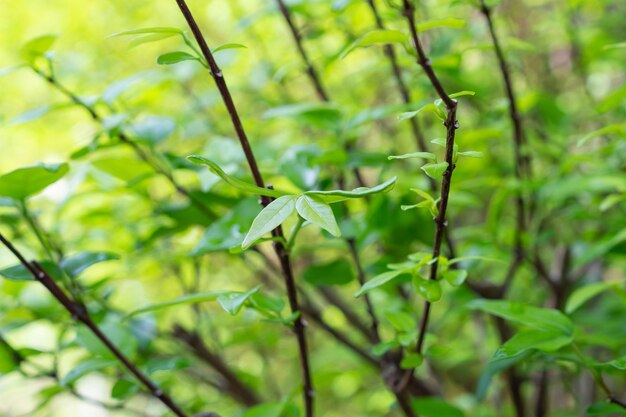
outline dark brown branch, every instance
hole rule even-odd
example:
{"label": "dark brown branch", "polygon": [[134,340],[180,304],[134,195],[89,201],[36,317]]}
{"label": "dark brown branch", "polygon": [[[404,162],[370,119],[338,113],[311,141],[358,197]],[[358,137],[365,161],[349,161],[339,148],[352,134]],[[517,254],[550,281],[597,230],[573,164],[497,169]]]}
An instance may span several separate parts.
{"label": "dark brown branch", "polygon": [[522,235],[525,228],[526,209],[521,188],[521,182],[530,175],[530,162],[528,157],[525,153],[525,139],[521,116],[518,110],[510,70],[499,41],[499,39],[495,30],[491,13],[491,8],[486,4],[484,0],[480,0],[480,9],[487,22],[491,39],[494,47],[509,104],[508,108],[511,121],[513,127],[514,161],[516,179],[520,182],[520,187],[516,192],[515,200],[516,210],[516,221],[514,238],[513,257],[512,264],[516,266],[510,274],[510,279],[505,280],[503,287],[505,293],[523,259],[524,255],[524,246],[522,240]]}
{"label": "dark brown branch", "polygon": [[[399,63],[393,45],[385,45],[383,50],[389,61],[399,93],[404,103],[407,104],[411,103],[411,97],[409,89],[404,81]],[[411,130],[416,141],[417,146],[420,151],[427,151],[427,144],[423,133],[419,125],[418,119],[415,117],[410,119]],[[374,0],[367,0],[375,20],[376,26],[383,31],[385,28],[383,21],[375,4]],[[429,178],[430,182],[436,187],[436,182]]]}
{"label": "dark brown branch", "polygon": [[92,320],[85,306],[71,299],[56,283],[39,263],[35,262],[29,263],[17,249],[0,233],[0,241],[17,257],[20,262],[32,275],[35,280],[40,282],[48,290],[73,318],[88,327],[91,331],[123,365],[136,378],[144,385],[151,395],[159,400],[178,417],[188,417],[171,398],[168,394],[165,393],[120,351],[109,339]]}
{"label": "dark brown branch", "polygon": [[276,0],[279,9],[288,25],[293,38],[299,53],[301,56],[306,68],[307,73],[320,100],[327,102],[331,101],[327,93],[315,68],[312,64],[305,49],[304,50],[302,37],[293,20],[290,12],[283,0]]}
{"label": "dark brown branch", "polygon": [[[189,26],[197,42],[209,68],[212,77],[219,91],[230,117],[234,129],[240,142],[256,185],[264,189],[265,185],[239,115],[222,72],[214,58],[212,53],[196,21],[184,0],[175,0]],[[304,324],[300,312],[296,286],[291,263],[288,252],[280,241],[275,241],[274,249],[279,259],[284,279],[291,311],[297,315],[293,325],[298,344],[303,385],[303,393],[306,417],[313,417],[314,392],[309,362],[309,357]],[[280,227],[271,232],[275,236],[284,237]],[[266,197],[262,197],[262,205],[267,205],[271,201]]]}
{"label": "dark brown branch", "polygon": [[248,386],[233,372],[219,355],[209,349],[200,337],[197,332],[188,330],[179,325],[175,325],[172,331],[172,335],[177,339],[185,343],[198,358],[206,363],[211,367],[223,378],[225,383],[224,390],[237,401],[248,407],[253,406],[261,402],[256,393]]}

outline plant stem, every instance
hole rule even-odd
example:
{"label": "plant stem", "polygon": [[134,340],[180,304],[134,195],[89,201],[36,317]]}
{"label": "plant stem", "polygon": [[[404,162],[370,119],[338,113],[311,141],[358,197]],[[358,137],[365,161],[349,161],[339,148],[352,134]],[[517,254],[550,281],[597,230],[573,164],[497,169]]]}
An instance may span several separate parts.
{"label": "plant stem", "polygon": [[[219,91],[241,145],[256,185],[264,189],[265,185],[239,115],[222,72],[214,58],[196,21],[184,0],[175,0],[190,28],[209,67],[211,75]],[[304,323],[299,313],[294,321],[293,328],[297,339],[299,351],[301,371],[303,383],[303,398],[306,417],[313,417],[314,391],[309,361],[309,354],[306,339],[306,335]],[[289,254],[282,243],[278,240],[273,246],[280,262],[292,314],[300,311],[296,286]],[[280,226],[272,232],[273,236],[284,238],[282,228]],[[262,203],[265,207],[270,203],[270,198],[262,197]]]}
{"label": "plant stem", "polygon": [[40,264],[35,261],[29,263],[17,249],[0,233],[0,240],[18,259],[27,270],[32,274],[34,279],[42,284],[57,300],[73,318],[88,327],[91,331],[123,365],[134,376],[146,387],[150,394],[159,400],[178,417],[188,417],[171,398],[168,394],[165,393],[120,351],[100,329],[92,320],[85,306],[77,302],[70,299],[65,292],[61,289]]}
{"label": "plant stem", "polygon": [[47,258],[52,262],[56,262],[49,244],[45,238],[43,233],[35,222],[29,210],[28,209],[26,201],[23,200],[18,203],[20,213],[36,237],[45,253]]}
{"label": "plant stem", "polygon": [[304,222],[304,220],[302,217],[298,216],[297,222],[295,226],[293,228],[285,246],[285,249],[290,253],[292,249],[295,244],[296,238],[298,234],[301,229]]}
{"label": "plant stem", "polygon": [[[393,45],[385,44],[383,49],[390,63],[393,75],[396,81],[399,93],[404,103],[407,104],[411,103],[411,98],[409,89],[403,79],[401,70]],[[417,118],[414,117],[410,119],[411,130],[416,141],[417,149],[424,152],[428,150],[426,141],[423,133],[421,129]],[[384,30],[385,28],[383,21],[375,4],[374,0],[366,0],[371,10],[377,26],[379,29]],[[432,186],[436,187],[436,182],[429,177],[429,181]]]}
{"label": "plant stem", "polygon": [[296,27],[289,10],[283,0],[275,0],[278,6],[280,11],[288,25],[297,48],[305,65],[307,73],[320,100],[328,103],[330,100],[328,93],[323,85],[315,68],[312,64],[305,49],[304,49],[301,35]]}
{"label": "plant stem", "polygon": [[[508,101],[509,116],[513,127],[514,159],[515,173],[516,179],[521,183],[524,179],[530,175],[530,161],[527,155],[524,155],[525,137],[522,123],[522,119],[517,108],[516,99],[509,67],[500,44],[493,22],[491,8],[486,4],[485,0],[480,0],[480,11],[485,17],[498,62]],[[521,189],[521,186],[515,195],[516,215],[516,223],[514,237],[513,258],[511,268],[502,286],[503,295],[510,285],[524,257],[524,248],[522,238],[523,233],[525,229],[526,208]]]}
{"label": "plant stem", "polygon": [[[455,136],[458,123],[456,119],[457,107],[457,102],[449,97],[433,69],[430,59],[426,56],[418,36],[415,21],[415,12],[413,3],[409,0],[403,0],[403,13],[407,21],[413,45],[417,53],[417,64],[421,66],[446,108],[447,115],[444,125],[446,129],[446,139],[445,160],[448,165],[442,177],[439,207],[439,213],[435,220],[435,231],[432,255],[433,261],[431,265],[429,279],[436,280],[437,276],[438,264],[446,223],[446,215],[450,191],[452,174],[455,167],[453,157]],[[416,345],[416,352],[421,355],[427,329],[431,307],[431,302],[425,301],[423,312],[418,331],[418,339]],[[411,375],[414,370],[410,370]]]}

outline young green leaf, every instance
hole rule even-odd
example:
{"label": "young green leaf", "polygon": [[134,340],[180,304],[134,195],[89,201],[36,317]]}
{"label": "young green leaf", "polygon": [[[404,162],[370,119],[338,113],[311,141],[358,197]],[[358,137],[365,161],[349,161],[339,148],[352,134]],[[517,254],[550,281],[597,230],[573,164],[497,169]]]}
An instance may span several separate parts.
{"label": "young green leaf", "polygon": [[437,302],[441,299],[442,295],[442,291],[441,284],[437,281],[424,278],[417,274],[414,274],[412,282],[414,287],[418,293],[427,301],[431,303]]}
{"label": "young green leaf", "polygon": [[418,158],[427,159],[434,161],[436,161],[436,155],[432,153],[428,152],[412,152],[414,153],[410,153],[401,155],[393,155],[388,157],[389,160],[400,159]]}
{"label": "young green leaf", "polygon": [[405,355],[402,360],[400,364],[401,368],[404,369],[414,369],[419,367],[423,362],[423,356],[420,354],[414,353],[410,353],[406,355]]}
{"label": "young green leaf", "polygon": [[429,103],[414,111],[401,113],[398,117],[399,121],[410,119],[416,116],[420,113],[424,111],[435,113],[440,120],[445,120],[445,113],[437,105],[433,103]]}
{"label": "young green leaf", "polygon": [[185,61],[201,61],[198,57],[182,51],[175,51],[177,52],[172,52],[160,55],[157,59],[157,63],[161,65],[170,65]]}
{"label": "young green leaf", "polygon": [[216,163],[204,157],[197,155],[191,155],[186,158],[195,164],[207,166],[211,172],[217,175],[230,185],[244,192],[276,198],[289,195],[289,193],[267,188],[261,188],[230,176],[223,171]]}
{"label": "young green leaf", "polygon": [[175,35],[184,33],[184,31],[180,29],[172,27],[149,27],[147,28],[136,29],[118,32],[112,34],[107,36],[107,38],[117,37],[124,36],[132,35],[136,35],[157,34],[155,33],[163,34],[163,33]]}
{"label": "young green leaf", "polygon": [[392,30],[374,30],[365,34],[356,40],[351,44],[340,54],[340,58],[342,59],[357,48],[375,45],[380,45],[397,43],[404,46],[408,41],[408,36],[400,31]]}
{"label": "young green leaf", "polygon": [[50,185],[63,177],[69,170],[69,165],[65,163],[60,164],[41,164],[20,168],[0,176],[0,196],[4,196],[13,198],[17,200],[23,200],[30,196],[38,193]]}
{"label": "young green leaf", "polygon": [[395,270],[393,271],[389,271],[376,276],[370,280],[365,283],[357,293],[355,293],[355,297],[359,297],[367,292],[371,291],[373,289],[381,286],[392,280],[400,275],[410,273],[406,270]]}
{"label": "young green leaf", "polygon": [[58,36],[54,34],[47,34],[36,37],[30,40],[22,46],[20,52],[23,59],[29,62],[33,62],[37,58],[44,55],[47,51],[48,52],[54,43]]}
{"label": "young green leaf", "polygon": [[424,22],[417,25],[417,29],[419,32],[428,30],[436,28],[445,27],[457,29],[463,28],[465,26],[465,22],[463,19],[453,18],[445,18],[443,19],[435,19]]}
{"label": "young green leaf", "polygon": [[304,280],[316,286],[339,285],[344,285],[349,283],[356,277],[350,263],[350,262],[345,259],[341,258],[328,263],[313,265],[304,270],[303,275]]}
{"label": "young green leaf", "polygon": [[488,313],[533,329],[541,330],[547,332],[554,332],[561,333],[568,336],[573,334],[574,327],[570,319],[558,310],[536,307],[510,301],[488,300],[481,299],[472,302],[467,306],[472,309],[481,310]]}
{"label": "young green leaf", "polygon": [[430,177],[436,180],[442,179],[444,173],[448,167],[448,162],[441,162],[443,163],[427,164],[420,168]]}
{"label": "young green leaf", "polygon": [[341,233],[331,208],[320,196],[314,194],[306,193],[298,198],[296,202],[296,208],[300,216],[311,223],[319,226],[334,236],[340,236]]}
{"label": "young green leaf", "polygon": [[339,190],[321,191],[308,191],[303,194],[308,196],[312,196],[320,199],[327,204],[331,204],[353,198],[359,198],[379,193],[388,192],[394,187],[397,177],[394,177],[387,181],[374,187],[359,187],[350,191]]}
{"label": "young green leaf", "polygon": [[466,151],[462,152],[458,152],[457,154],[461,156],[464,156],[474,158],[481,158],[483,157],[483,153],[478,151]]}
{"label": "young green leaf", "polygon": [[291,195],[287,195],[278,198],[266,206],[257,216],[254,220],[248,232],[241,245],[242,249],[246,249],[251,246],[254,242],[280,225],[291,215],[296,207],[296,201],[299,196]]}
{"label": "young green leaf", "polygon": [[225,294],[219,295],[217,299],[222,308],[227,312],[233,316],[237,314],[241,309],[244,304],[249,298],[253,294],[259,290],[260,286],[258,286],[244,293],[239,293],[233,292]]}
{"label": "young green leaf", "polygon": [[591,299],[595,297],[603,292],[619,286],[620,282],[598,282],[600,283],[595,283],[584,286],[577,289],[569,296],[565,306],[565,313],[571,314]]}
{"label": "young green leaf", "polygon": [[83,252],[64,259],[60,262],[60,265],[70,277],[76,277],[85,270],[96,263],[119,259],[119,256],[108,252]]}
{"label": "young green leaf", "polygon": [[214,54],[221,51],[230,49],[234,49],[247,48],[245,45],[234,43],[226,43],[217,46],[213,48],[211,48],[211,52]]}
{"label": "young green leaf", "polygon": [[230,291],[220,290],[222,291],[215,291],[203,293],[196,293],[187,295],[165,302],[148,305],[132,311],[125,316],[128,318],[141,314],[180,305],[199,303],[203,302],[216,300],[218,296],[230,293]]}
{"label": "young green leaf", "polygon": [[442,273],[443,278],[452,286],[458,286],[462,285],[465,281],[467,277],[467,271],[458,269],[452,269]]}
{"label": "young green leaf", "polygon": [[97,371],[114,366],[118,363],[114,359],[95,358],[91,358],[93,359],[88,359],[80,363],[66,374],[59,382],[61,386],[68,386],[72,384],[84,376],[92,372]]}

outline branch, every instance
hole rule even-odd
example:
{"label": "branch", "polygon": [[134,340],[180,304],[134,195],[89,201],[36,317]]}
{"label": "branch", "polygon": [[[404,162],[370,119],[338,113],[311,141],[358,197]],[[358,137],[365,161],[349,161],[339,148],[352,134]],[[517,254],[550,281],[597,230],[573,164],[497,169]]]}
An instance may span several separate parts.
{"label": "branch", "polygon": [[40,264],[35,261],[29,263],[17,249],[0,233],[0,241],[17,257],[20,262],[32,275],[35,280],[40,282],[57,300],[73,318],[88,327],[91,331],[122,364],[134,376],[144,385],[151,395],[159,400],[178,417],[188,417],[171,398],[168,394],[164,393],[152,380],[140,371],[138,367],[131,362],[108,338],[92,320],[85,306],[70,299],[67,295],[50,276]]}
{"label": "branch", "polygon": [[[509,115],[513,128],[514,157],[515,173],[516,178],[521,186],[521,182],[530,175],[530,161],[527,155],[524,155],[525,138],[523,129],[522,120],[517,108],[516,99],[509,67],[500,44],[499,39],[495,30],[491,13],[491,8],[486,4],[484,0],[480,0],[480,9],[487,22],[491,39],[494,47],[509,104]],[[503,285],[503,294],[508,289],[524,257],[524,246],[522,240],[522,235],[525,228],[526,209],[521,189],[516,192],[515,200],[516,210],[516,222],[514,240],[512,267]]]}
{"label": "branch", "polygon": [[304,49],[301,35],[294,23],[289,10],[283,0],[276,0],[279,9],[288,25],[297,48],[305,65],[307,73],[312,82],[314,88],[321,101],[327,102],[331,101],[327,93],[315,68],[312,64],[305,49]]}
{"label": "branch", "polygon": [[[401,69],[393,46],[386,43],[383,48],[391,66],[392,72],[396,81],[399,93],[404,103],[407,104],[411,103],[411,99],[410,92],[402,77]],[[410,123],[413,135],[416,141],[417,146],[420,151],[427,151],[428,147],[423,133],[421,129],[417,117],[410,118]],[[383,31],[385,28],[382,19],[376,6],[374,0],[367,0],[375,20],[377,27]],[[429,177],[429,182],[431,185],[436,187],[436,182]]]}
{"label": "branch", "polygon": [[211,351],[202,340],[196,331],[190,331],[177,324],[172,331],[173,336],[187,345],[197,357],[206,363],[214,369],[225,379],[225,385],[224,390],[237,401],[246,406],[250,407],[259,404],[261,401],[255,392],[249,387],[233,372],[219,355]]}
{"label": "branch", "polygon": [[[123,131],[120,131],[115,135],[124,143],[131,147],[137,156],[152,168],[154,172],[164,176],[176,190],[179,193],[189,199],[190,203],[211,221],[217,217],[209,207],[200,200],[195,197],[190,191],[178,183],[169,171],[161,166],[158,162]],[[47,74],[36,68],[32,67],[35,73],[41,77],[76,104],[85,110],[91,117],[96,122],[102,126],[104,121],[102,116],[91,106],[62,84],[52,73]]]}
{"label": "branch", "polygon": [[[239,115],[222,72],[214,58],[212,53],[196,21],[184,0],[175,0],[189,26],[209,67],[211,75],[219,91],[230,117],[233,126],[241,145],[256,185],[264,189],[265,185]],[[309,355],[304,324],[301,316],[297,315],[293,325],[298,344],[303,385],[303,394],[306,417],[313,417],[313,400],[314,392],[309,362]],[[296,314],[300,312],[295,281],[291,263],[288,252],[280,241],[275,241],[274,249],[279,259],[285,283],[291,311]],[[282,228],[279,227],[272,232],[273,236],[283,237]],[[271,202],[267,197],[263,197],[261,201],[264,206]]]}

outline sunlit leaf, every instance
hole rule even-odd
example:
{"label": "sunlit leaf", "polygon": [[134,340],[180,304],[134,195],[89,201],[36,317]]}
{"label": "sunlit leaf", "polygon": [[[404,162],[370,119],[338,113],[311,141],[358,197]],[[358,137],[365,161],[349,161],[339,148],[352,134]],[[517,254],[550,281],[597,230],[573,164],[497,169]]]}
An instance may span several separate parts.
{"label": "sunlit leaf", "polygon": [[266,206],[257,216],[254,220],[247,234],[242,243],[242,248],[246,249],[251,246],[254,242],[280,225],[293,213],[296,207],[296,201],[299,196],[291,195],[287,195],[278,198]]}
{"label": "sunlit leaf", "polygon": [[60,164],[42,164],[19,168],[13,171],[3,174],[0,178],[0,196],[4,196],[13,198],[17,200],[23,200],[30,196],[40,192],[50,185],[62,178],[69,170],[69,165],[65,163]]}

